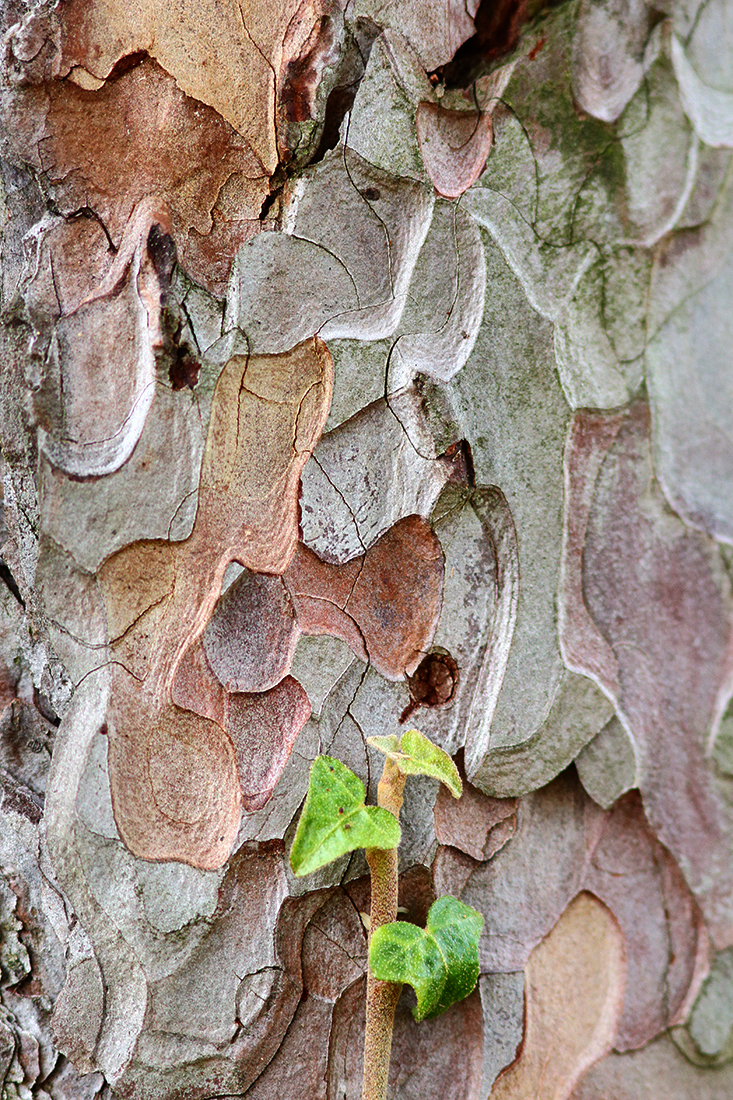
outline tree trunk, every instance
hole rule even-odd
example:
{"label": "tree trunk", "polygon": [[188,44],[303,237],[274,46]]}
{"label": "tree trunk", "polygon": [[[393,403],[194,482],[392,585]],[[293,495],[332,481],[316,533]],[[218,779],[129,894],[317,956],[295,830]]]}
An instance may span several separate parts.
{"label": "tree trunk", "polygon": [[5,0],[3,77],[2,442],[4,522],[0,584],[0,1076],[3,1098],[159,1100],[358,1100],[361,1088],[369,885],[362,852],[298,879],[287,858],[313,759],[326,752],[354,769],[374,803],[380,765],[366,738],[417,726],[455,758],[466,782],[458,803],[425,776],[407,781],[399,860],[402,915],[421,924],[434,897],[452,893],[484,915],[477,989],[434,1021],[414,1022],[409,988],[398,1002],[390,1080],[392,1100],[711,1098],[733,1094],[733,602],[733,401],[729,374],[733,285],[733,24],[727,0],[641,1],[286,0],[113,3],[97,0]]}

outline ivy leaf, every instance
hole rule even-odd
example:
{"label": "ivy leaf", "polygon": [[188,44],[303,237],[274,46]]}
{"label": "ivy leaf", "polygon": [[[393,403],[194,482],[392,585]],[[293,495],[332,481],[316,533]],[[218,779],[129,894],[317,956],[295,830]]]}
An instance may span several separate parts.
{"label": "ivy leaf", "polygon": [[367,743],[377,749],[385,755],[393,759],[400,754],[400,740],[394,733],[386,736],[377,736],[366,738]]}
{"label": "ivy leaf", "polygon": [[399,741],[395,735],[367,738],[367,742],[391,759],[404,774],[413,774],[426,775],[440,780],[457,799],[462,794],[462,781],[455,765],[450,756],[415,728],[405,732]]}
{"label": "ivy leaf", "polygon": [[355,774],[338,760],[327,756],[318,756],[312,765],[307,796],[290,853],[290,861],[293,872],[299,876],[306,875],[352,851],[361,848],[390,849],[398,846],[401,834],[397,819],[387,810],[373,806],[365,806],[365,787]]}
{"label": "ivy leaf", "polygon": [[403,921],[382,925],[372,935],[369,951],[369,965],[376,979],[413,985],[417,996],[417,1006],[412,1010],[416,1021],[435,1017],[472,992],[479,976],[478,943],[484,921],[479,912],[450,896],[443,896],[431,906],[425,930]]}

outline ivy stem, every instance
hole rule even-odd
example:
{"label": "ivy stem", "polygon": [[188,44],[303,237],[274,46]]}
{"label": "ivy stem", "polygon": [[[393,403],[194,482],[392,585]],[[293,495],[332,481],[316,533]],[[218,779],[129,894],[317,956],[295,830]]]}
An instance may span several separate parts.
{"label": "ivy stem", "polygon": [[[376,980],[369,971],[367,981],[366,1016],[364,1055],[364,1070],[362,1100],[386,1100],[395,1012],[402,984]],[[371,877],[371,900],[369,942],[375,929],[384,924],[396,921],[398,900],[398,849],[380,849],[370,848],[365,851]],[[399,819],[406,777],[388,757],[378,787],[378,804]]]}

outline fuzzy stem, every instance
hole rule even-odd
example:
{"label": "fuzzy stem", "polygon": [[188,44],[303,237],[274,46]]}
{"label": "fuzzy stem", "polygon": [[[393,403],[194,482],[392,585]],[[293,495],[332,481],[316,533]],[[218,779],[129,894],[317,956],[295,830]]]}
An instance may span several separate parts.
{"label": "fuzzy stem", "polygon": [[[367,982],[366,1019],[362,1100],[386,1100],[395,1011],[402,984],[376,980],[369,971]],[[397,920],[398,886],[398,863],[397,848],[389,849],[367,849],[365,853],[371,876],[371,903],[369,940],[377,927]],[[399,817],[406,775],[400,772],[388,757],[378,787],[378,805]]]}

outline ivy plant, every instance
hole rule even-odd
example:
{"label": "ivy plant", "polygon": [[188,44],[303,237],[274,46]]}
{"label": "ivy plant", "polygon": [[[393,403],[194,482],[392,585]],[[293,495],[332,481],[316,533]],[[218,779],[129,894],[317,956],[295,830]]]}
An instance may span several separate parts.
{"label": "ivy plant", "polygon": [[450,756],[414,728],[401,735],[369,738],[368,743],[385,755],[385,765],[378,787],[377,806],[365,805],[365,787],[359,778],[335,757],[319,756],[312,765],[308,791],[290,854],[291,867],[296,875],[306,875],[352,851],[364,848],[371,875],[371,897],[364,1062],[363,1100],[386,1100],[394,1015],[403,983],[413,986],[418,1001],[412,1012],[417,1020],[433,1018],[472,992],[479,976],[478,942],[484,922],[481,914],[451,896],[443,896],[431,906],[425,929],[397,919],[399,818],[407,775],[428,775],[441,781],[457,799],[463,791],[460,776]]}

